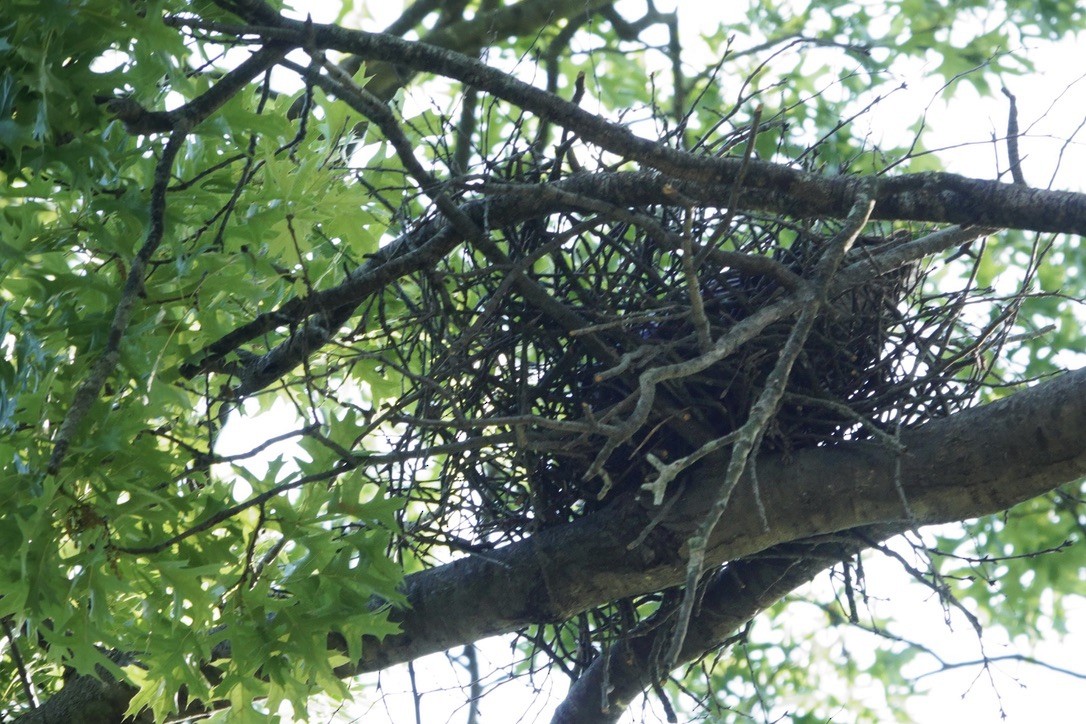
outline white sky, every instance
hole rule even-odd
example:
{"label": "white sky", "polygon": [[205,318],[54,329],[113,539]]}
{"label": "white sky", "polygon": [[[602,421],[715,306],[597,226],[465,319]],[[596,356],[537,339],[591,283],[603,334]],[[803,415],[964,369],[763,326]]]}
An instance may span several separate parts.
{"label": "white sky", "polygon": [[[1086,167],[1086,147],[1075,136],[1086,112],[1086,82],[1082,82],[1081,55],[1081,37],[1056,45],[1045,44],[1029,50],[1038,72],[1006,79],[1018,99],[1020,127],[1026,135],[1020,143],[1024,174],[1031,185],[1083,191],[1082,167]],[[1084,682],[1028,664],[1001,662],[994,665],[992,679],[974,666],[924,678],[927,693],[911,701],[908,711],[917,722],[1024,723],[1081,720]],[[909,88],[894,95],[862,120],[876,141],[891,143],[924,108],[928,108],[927,147],[947,147],[940,156],[950,171],[981,178],[993,178],[1006,167],[1005,145],[992,143],[992,136],[1002,139],[1006,131],[1007,109],[1004,97],[979,98],[968,83],[961,83],[950,102],[932,101],[943,81],[919,62],[901,73]],[[895,617],[896,632],[924,643],[952,662],[979,659],[977,638],[960,614],[954,614],[948,627],[941,607],[928,590],[909,582],[897,565],[872,557],[866,568],[868,581],[883,592],[894,591],[889,599],[877,603],[879,613]],[[380,674],[362,679],[357,702],[311,712],[311,721],[407,722],[415,720],[406,666]],[[465,722],[466,675],[441,653],[415,663],[420,691],[424,691],[422,722]],[[559,672],[539,692],[522,681],[510,682],[485,697],[481,706],[482,722],[548,721],[565,688]],[[1086,673],[1079,651],[1086,651],[1086,601],[1072,602],[1071,634],[1061,641],[1052,635],[1031,651],[1009,647],[1001,631],[992,628],[983,634],[989,657],[1020,651],[1053,665]],[[831,647],[844,645],[858,660],[869,654],[871,637],[842,627],[818,635],[818,640]],[[482,642],[479,668],[484,674],[507,663],[511,657],[508,637]],[[250,447],[254,421],[246,422],[244,434],[239,425],[228,425],[221,441],[223,453]],[[400,3],[365,2],[365,8],[376,17],[365,29],[381,28],[400,13]],[[706,26],[706,4],[699,4],[699,12],[685,12],[681,35],[690,39]],[[260,439],[297,426],[285,416],[271,414],[261,421]],[[317,22],[332,20],[328,3],[297,3],[312,11]],[[934,670],[937,665],[922,658],[907,671],[917,675]],[[640,721],[640,710],[635,705],[627,716],[625,720]],[[841,711],[833,721],[855,721],[848,711]],[[824,574],[812,585],[823,592],[828,584]],[[802,609],[796,606],[796,627],[804,628]],[[671,3],[658,2],[661,11]]]}

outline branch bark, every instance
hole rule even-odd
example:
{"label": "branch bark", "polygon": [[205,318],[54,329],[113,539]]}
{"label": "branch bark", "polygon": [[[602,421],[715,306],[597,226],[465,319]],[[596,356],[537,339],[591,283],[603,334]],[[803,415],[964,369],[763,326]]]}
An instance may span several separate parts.
{"label": "branch bark", "polygon": [[[769,519],[768,531],[762,527],[749,479],[739,485],[707,548],[706,568],[744,559],[777,546],[872,525],[886,532],[971,518],[1003,510],[1086,475],[1086,368],[1047,381],[999,401],[902,433],[903,457],[874,443],[851,443],[793,453],[789,459],[769,456],[758,461],[759,486]],[[410,607],[399,614],[402,634],[364,642],[362,660],[337,671],[345,677],[386,667],[536,623],[560,621],[603,602],[677,585],[685,578],[685,543],[713,498],[727,465],[727,455],[714,455],[688,472],[683,495],[640,546],[628,548],[656,512],[650,507],[622,500],[611,508],[483,555],[475,555],[408,577],[404,588]],[[722,617],[714,632],[740,622],[775,600],[769,597],[731,599],[725,587],[713,615]],[[81,676],[20,722],[92,721],[66,717]],[[99,687],[100,701],[126,701],[127,685],[112,681]],[[901,481],[914,517],[905,516],[894,480],[896,463],[900,462]],[[125,706],[117,704],[114,718],[102,717],[93,721],[120,721]],[[749,575],[771,575],[770,568],[747,568]],[[346,642],[331,635],[330,645],[345,652]],[[215,651],[216,658],[230,655],[228,644]],[[777,598],[787,591],[771,588]]]}
{"label": "branch bark", "polygon": [[[1086,368],[1060,376],[1004,399],[902,433],[901,482],[914,517],[907,518],[894,482],[897,455],[873,442],[851,443],[759,459],[757,466],[759,485],[769,525],[764,530],[748,475],[737,488],[727,511],[709,540],[706,568],[749,556],[780,544],[865,526],[902,524],[909,527],[956,521],[998,512],[1086,475]],[[411,576],[405,590],[411,608],[402,613],[404,634],[367,645],[355,672],[370,671],[534,623],[560,621],[603,602],[678,585],[685,577],[685,543],[712,501],[729,462],[727,453],[719,453],[689,471],[685,489],[666,517],[638,547],[627,549],[652,518],[656,509],[627,501],[563,527],[544,531],[525,541]]]}

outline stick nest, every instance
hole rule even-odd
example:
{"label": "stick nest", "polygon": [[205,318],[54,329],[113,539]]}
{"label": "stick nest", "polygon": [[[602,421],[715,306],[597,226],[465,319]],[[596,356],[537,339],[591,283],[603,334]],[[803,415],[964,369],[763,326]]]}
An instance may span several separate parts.
{"label": "stick nest", "polygon": [[[646,371],[694,360],[740,325],[789,297],[795,280],[806,280],[837,227],[834,222],[746,216],[677,207],[636,209],[644,225],[571,211],[488,232],[506,256],[467,248],[372,309],[395,346],[396,367],[410,382],[390,416],[399,426],[394,448],[415,461],[398,469],[403,493],[425,503],[430,512],[413,531],[414,538],[470,550],[486,549],[601,508],[619,496],[642,495],[661,465],[679,460],[743,425],[792,328],[795,313],[783,316],[712,364],[657,384],[649,416],[627,435]],[[792,371],[781,406],[761,440],[761,452],[783,452],[873,437],[889,444],[896,430],[957,411],[972,402],[989,371],[982,362],[1005,340],[1013,309],[970,324],[966,312],[976,290],[966,287],[951,293],[923,293],[925,273],[914,265],[891,270],[829,300]],[[845,259],[844,266],[868,258],[919,233],[870,226]],[[684,271],[682,244],[688,246],[692,268]],[[603,450],[597,473],[586,475]]]}

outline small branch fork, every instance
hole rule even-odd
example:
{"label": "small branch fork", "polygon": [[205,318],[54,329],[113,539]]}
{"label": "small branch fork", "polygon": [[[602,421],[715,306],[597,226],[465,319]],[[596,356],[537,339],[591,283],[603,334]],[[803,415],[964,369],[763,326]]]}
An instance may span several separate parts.
{"label": "small branch fork", "polygon": [[671,643],[661,662],[661,671],[669,671],[679,657],[697,598],[698,582],[701,577],[710,535],[722,516],[736,487],[758,446],[767,425],[775,413],[783,397],[792,367],[798,357],[822,307],[826,302],[833,278],[845,255],[869,219],[874,207],[875,188],[872,182],[861,190],[841,232],[833,238],[815,268],[812,284],[796,294],[793,303],[800,308],[799,315],[762,392],[752,407],[748,420],[736,433],[728,468],[716,501],[687,543],[689,554],[684,596],[678,612]]}

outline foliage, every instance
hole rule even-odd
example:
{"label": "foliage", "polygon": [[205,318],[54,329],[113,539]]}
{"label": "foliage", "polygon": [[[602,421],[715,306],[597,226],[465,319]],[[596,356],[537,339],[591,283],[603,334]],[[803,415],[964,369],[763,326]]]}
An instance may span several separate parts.
{"label": "foliage", "polygon": [[[339,285],[368,283],[360,272],[421,226],[440,222],[433,198],[467,202],[487,184],[537,182],[571,170],[631,167],[510,103],[479,95],[448,79],[425,76],[395,82],[378,60],[346,75],[387,89],[401,138],[327,89],[302,82],[309,61],[292,52],[274,72],[257,72],[184,133],[140,126],[143,111],[196,107],[256,49],[213,23],[236,23],[247,3],[55,0],[49,3],[5,2],[0,10],[0,505],[0,616],[5,630],[3,716],[24,712],[31,691],[44,700],[73,672],[126,677],[137,689],[129,712],[148,707],[159,721],[189,701],[229,702],[231,717],[261,720],[284,699],[301,713],[315,692],[349,695],[336,670],[344,658],[326,648],[330,632],[342,635],[355,662],[364,636],[380,638],[398,630],[390,615],[406,573],[530,534],[539,522],[524,458],[505,451],[488,463],[522,471],[488,501],[485,487],[453,486],[486,467],[462,454],[473,436],[454,426],[407,434],[407,418],[494,411],[494,390],[515,391],[501,329],[478,315],[500,293],[510,265],[535,251],[524,219],[496,231],[497,253],[460,245],[420,272],[387,280],[359,311],[323,297],[335,341],[269,380],[255,379],[249,363],[315,326],[275,313]],[[830,176],[929,170],[938,163],[918,139],[878,146],[853,123],[900,84],[897,71],[914,60],[932,62],[950,95],[963,82],[990,94],[999,78],[1030,70],[1025,41],[1060,37],[1086,24],[1083,11],[1071,2],[933,3],[897,0],[871,6],[830,0],[805,5],[763,1],[733,11],[726,25],[680,41],[673,15],[594,3],[602,9],[513,30],[483,53],[489,64],[529,78],[668,146],[711,154],[740,153],[752,123],[755,157]],[[987,624],[1026,634],[1064,625],[1063,595],[1081,594],[1082,545],[1066,548],[1057,556],[995,559],[1059,546],[1078,532],[1081,502],[1073,485],[998,517],[970,522],[938,539],[934,565]],[[846,702],[810,700],[828,679],[851,681],[861,674],[848,666],[829,672],[826,652],[752,634],[710,667],[680,677],[712,708],[753,712],[756,701],[798,702],[820,717]],[[1016,333],[1058,324],[1057,338],[1029,338],[958,376],[988,380],[1050,373],[1058,350],[1082,347],[1073,311],[1053,296],[987,306],[975,330],[1022,304]],[[1018,265],[1029,289],[1081,295],[1082,278],[1022,259],[1040,247],[1033,235],[1008,233],[1001,252],[931,272],[938,285],[976,273],[975,287]],[[621,617],[648,619],[668,594],[652,595],[535,635],[565,664],[578,648],[589,659]],[[400,32],[450,28],[502,7],[487,0],[448,5]],[[439,374],[452,355],[442,346],[485,330],[471,379]],[[614,281],[629,257],[604,258],[604,231],[567,257]],[[881,654],[878,674],[894,707],[910,689],[894,652]],[[789,247],[792,217],[742,219],[752,229],[774,223],[774,248]],[[642,312],[617,281],[596,289],[629,314]],[[284,434],[268,432],[268,411],[285,403],[295,420]],[[215,342],[260,322],[261,328],[212,361]],[[553,257],[539,255],[528,272],[562,286]],[[440,183],[433,186],[403,159],[402,140]],[[223,427],[244,430],[244,450],[224,450]],[[583,511],[584,490],[562,502],[563,521]],[[372,29],[366,2],[339,14]],[[550,351],[533,350],[523,362],[537,375]],[[520,411],[573,421],[568,407]],[[640,238],[614,223],[605,230],[633,247]],[[646,259],[649,277],[682,255]],[[109,652],[137,652],[139,666]],[[547,242],[565,226],[542,227]],[[780,605],[765,620],[784,619]]]}

